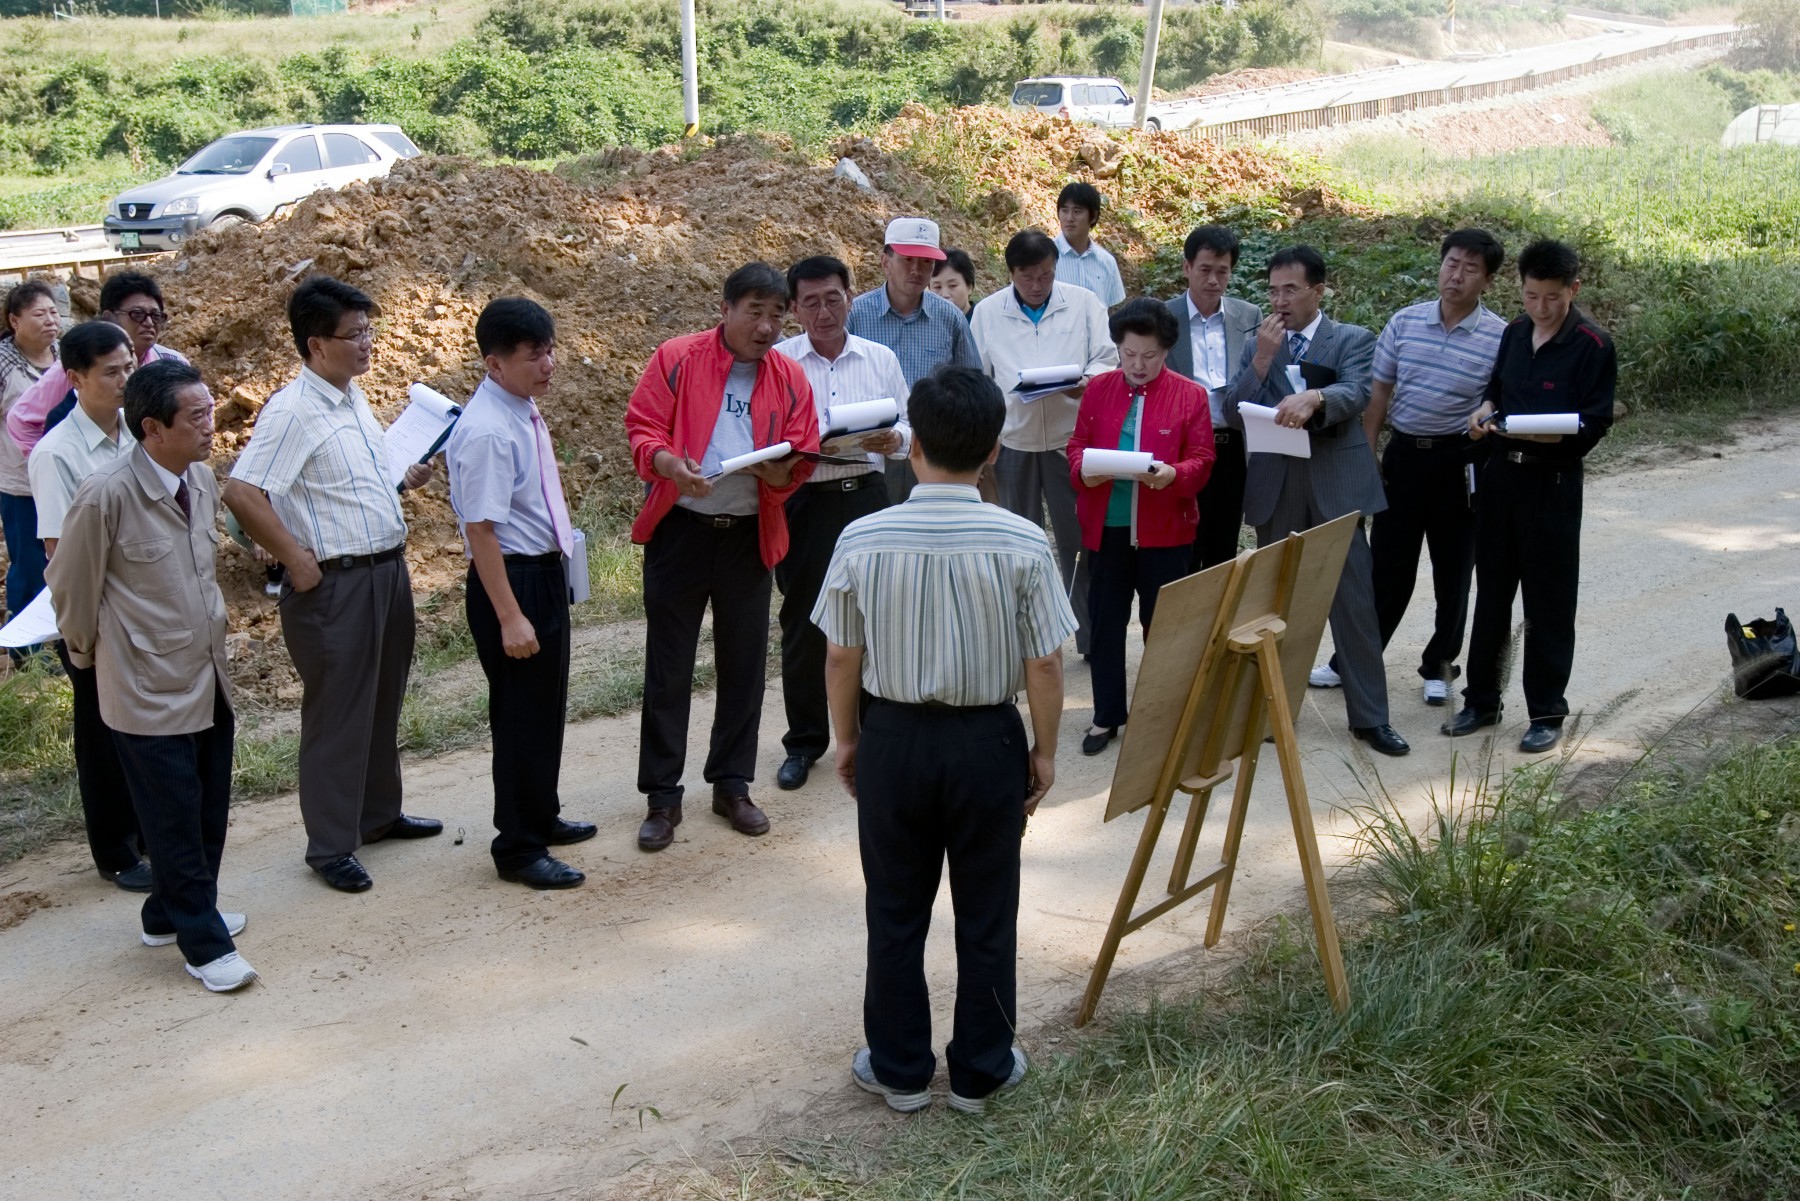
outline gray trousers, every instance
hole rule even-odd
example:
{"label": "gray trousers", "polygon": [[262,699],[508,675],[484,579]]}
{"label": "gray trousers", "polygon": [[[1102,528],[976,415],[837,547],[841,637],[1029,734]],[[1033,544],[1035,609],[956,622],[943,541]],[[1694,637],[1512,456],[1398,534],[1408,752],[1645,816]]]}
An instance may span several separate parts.
{"label": "gray trousers", "polygon": [[[1381,638],[1374,597],[1372,555],[1360,520],[1353,534],[1329,614],[1339,673],[1342,677],[1349,725],[1357,729],[1389,724],[1388,699]],[[1287,461],[1287,475],[1269,523],[1255,527],[1259,547],[1341,516],[1320,511],[1312,500],[1309,460],[1294,459]]]}
{"label": "gray trousers", "polygon": [[403,557],[385,563],[324,572],[318,587],[302,594],[285,585],[280,604],[281,623],[288,650],[303,683],[299,761],[300,808],[308,837],[306,862],[314,868],[355,851],[370,838],[382,836],[403,811],[397,728],[414,649],[415,615],[409,575]]}
{"label": "gray trousers", "polygon": [[1085,559],[1080,556],[1081,532],[1076,516],[1075,499],[1067,455],[1061,451],[1026,452],[1002,446],[996,466],[1001,507],[1042,526],[1048,509],[1049,525],[1064,586],[1068,593],[1078,622],[1076,644],[1079,654],[1089,654],[1088,605],[1088,574]]}

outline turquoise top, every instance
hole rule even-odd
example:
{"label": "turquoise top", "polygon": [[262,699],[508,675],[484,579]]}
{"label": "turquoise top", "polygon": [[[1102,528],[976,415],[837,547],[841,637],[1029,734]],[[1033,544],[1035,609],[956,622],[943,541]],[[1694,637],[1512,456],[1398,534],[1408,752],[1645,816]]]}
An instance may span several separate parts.
{"label": "turquoise top", "polygon": [[[1133,496],[1136,480],[1121,479],[1114,482],[1106,513],[1105,527],[1127,527],[1131,524]],[[1133,452],[1136,448],[1137,421],[1142,399],[1134,395],[1123,424],[1117,450]]]}

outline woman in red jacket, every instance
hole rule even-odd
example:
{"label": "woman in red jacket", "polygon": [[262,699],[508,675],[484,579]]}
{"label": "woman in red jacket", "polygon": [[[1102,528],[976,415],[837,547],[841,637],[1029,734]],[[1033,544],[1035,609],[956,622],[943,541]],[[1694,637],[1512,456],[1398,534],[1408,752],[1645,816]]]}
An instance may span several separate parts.
{"label": "woman in red jacket", "polygon": [[[1208,480],[1215,456],[1208,397],[1200,385],[1165,369],[1166,356],[1181,334],[1175,317],[1161,302],[1141,297],[1122,306],[1110,319],[1110,333],[1120,352],[1121,368],[1092,379],[1083,396],[1068,453],[1084,547],[1089,555],[1089,621],[1095,718],[1082,743],[1083,754],[1094,755],[1103,750],[1126,720],[1125,641],[1133,594],[1137,597],[1141,623],[1147,636],[1160,586],[1187,575],[1198,522],[1196,495]],[[1083,473],[1088,449],[1148,452],[1154,457],[1151,471],[1123,478]]]}

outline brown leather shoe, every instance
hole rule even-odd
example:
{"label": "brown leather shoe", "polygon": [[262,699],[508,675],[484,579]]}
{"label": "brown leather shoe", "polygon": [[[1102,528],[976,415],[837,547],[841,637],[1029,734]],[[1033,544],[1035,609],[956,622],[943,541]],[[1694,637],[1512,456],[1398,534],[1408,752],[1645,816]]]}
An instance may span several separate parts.
{"label": "brown leather shoe", "polygon": [[674,829],[683,821],[680,803],[666,808],[650,808],[638,834],[638,844],[641,851],[654,852],[667,848],[672,842]]}
{"label": "brown leather shoe", "polygon": [[751,800],[748,795],[734,795],[728,796],[715,794],[712,805],[714,813],[727,818],[735,831],[750,836],[759,836],[768,832],[770,825],[768,818]]}

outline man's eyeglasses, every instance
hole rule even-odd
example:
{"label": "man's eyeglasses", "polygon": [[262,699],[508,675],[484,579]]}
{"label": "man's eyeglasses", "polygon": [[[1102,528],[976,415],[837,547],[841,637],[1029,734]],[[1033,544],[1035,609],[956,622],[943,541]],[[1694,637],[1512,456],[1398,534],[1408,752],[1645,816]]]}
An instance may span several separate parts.
{"label": "man's eyeglasses", "polygon": [[340,334],[327,335],[328,339],[343,341],[363,345],[372,345],[376,336],[372,327],[365,327],[355,333],[339,335]]}
{"label": "man's eyeglasses", "polygon": [[138,325],[150,325],[160,328],[166,326],[169,318],[166,312],[160,309],[132,308],[119,311],[119,315]]}

